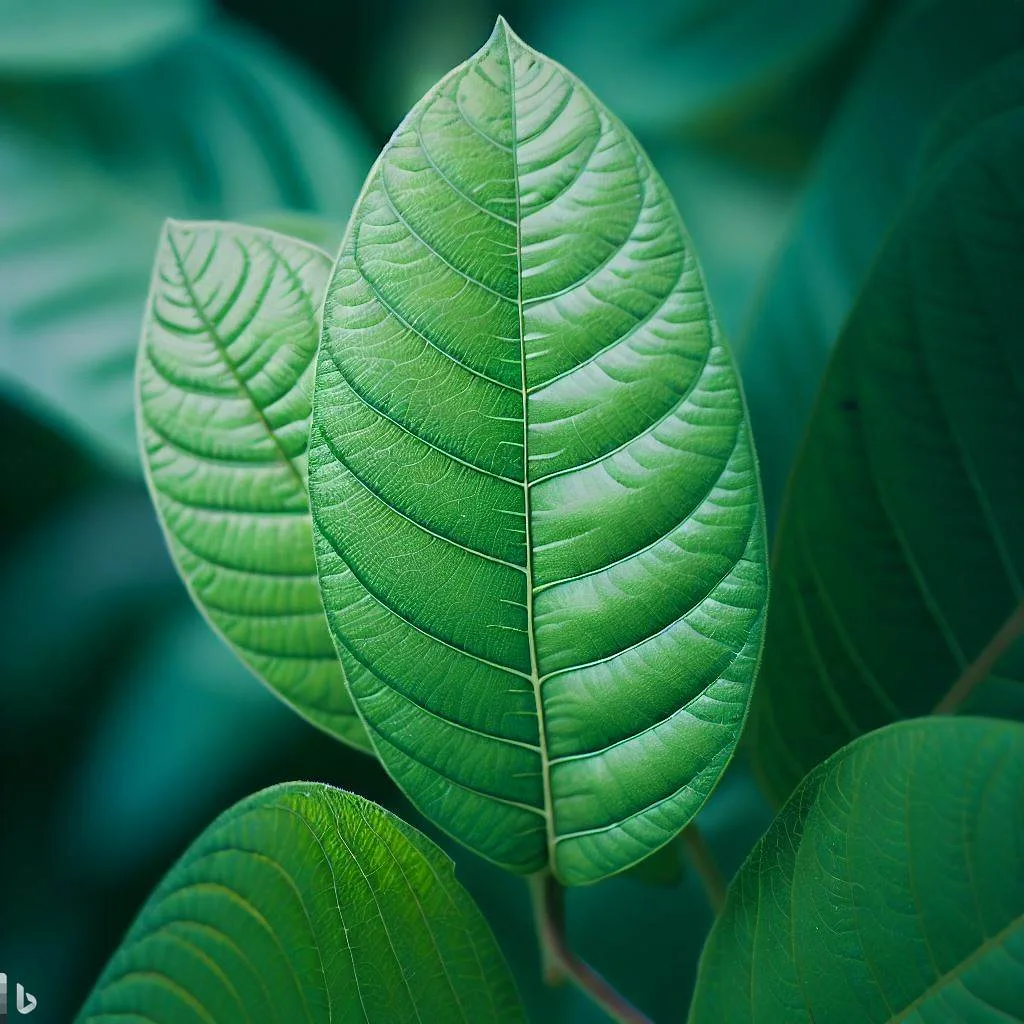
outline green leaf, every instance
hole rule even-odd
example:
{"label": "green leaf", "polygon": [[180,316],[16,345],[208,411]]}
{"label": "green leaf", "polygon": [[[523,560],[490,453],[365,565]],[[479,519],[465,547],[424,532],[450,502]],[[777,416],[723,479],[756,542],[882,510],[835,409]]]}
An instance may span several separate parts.
{"label": "green leaf", "polygon": [[629,132],[571,74],[521,43],[500,20],[485,49],[450,74],[415,107],[383,152],[357,204],[327,294],[310,445],[310,490],[321,589],[350,687],[384,765],[425,815],[478,853],[519,873],[550,867],[565,884],[592,882],[635,864],[671,840],[703,804],[730,759],[743,721],[760,646],[766,587],[763,527],[756,469],[737,378],[705,296],[700,270],[666,188]]}
{"label": "green leaf", "polygon": [[131,60],[138,60],[161,48],[194,27],[205,7],[203,0],[88,0],[5,0],[0,7],[0,73],[27,75],[82,73],[108,69]]}
{"label": "green leaf", "polygon": [[235,28],[222,27],[190,40],[142,66],[78,82],[19,85],[3,95],[0,122],[0,388],[62,425],[118,465],[135,471],[137,454],[133,425],[131,376],[154,248],[164,217],[236,219],[269,209],[296,208],[346,218],[367,164],[362,137],[315,83],[276,50]]}
{"label": "green leaf", "polygon": [[981,719],[926,719],[895,725],[858,740],[815,769],[794,793],[739,872],[702,955],[690,1024],[794,1024],[831,1021],[884,1022],[967,1021],[984,1024],[1024,1019],[1024,727]]}
{"label": "green leaf", "polygon": [[109,1024],[128,1019],[216,1022],[238,1021],[325,1024],[330,1021],[403,1022],[520,1022],[524,1019],[512,979],[483,917],[454,876],[451,863],[428,839],[393,815],[358,796],[315,783],[291,783],[270,788],[239,803],[216,820],[189,849],[152,894],[79,1015],[78,1024]]}
{"label": "green leaf", "polygon": [[769,520],[774,518],[833,345],[887,233],[919,180],[931,134],[948,105],[994,62],[1024,46],[1024,8],[1014,0],[992,0],[982,16],[959,0],[931,0],[906,5],[877,45],[835,117],[779,255],[764,278],[749,327],[737,344],[760,458]]}
{"label": "green leaf", "polygon": [[140,350],[138,381],[139,431],[147,477],[175,561],[197,605],[250,668],[311,721],[347,742],[368,749],[368,742],[345,689],[342,671],[324,616],[315,573],[305,465],[321,300],[332,265],[327,254],[311,245],[266,230],[225,224],[170,223],[161,238]]}
{"label": "green leaf", "polygon": [[1022,402],[1024,271],[1024,96],[1016,104],[983,119],[942,159],[887,242],[840,339],[794,473],[777,540],[772,606],[764,658],[751,723],[755,762],[770,792],[782,799],[811,767],[849,740],[895,719],[964,706],[987,714],[993,678],[1024,692],[1024,539],[1019,528],[1024,508],[1024,415]]}

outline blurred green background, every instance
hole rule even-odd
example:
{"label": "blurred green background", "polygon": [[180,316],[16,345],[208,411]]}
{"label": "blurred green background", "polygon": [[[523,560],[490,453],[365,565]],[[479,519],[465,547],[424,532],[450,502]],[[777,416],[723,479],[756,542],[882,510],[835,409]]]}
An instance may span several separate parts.
{"label": "blurred green background", "polygon": [[[253,219],[287,228],[313,213],[329,219],[335,239],[376,151],[426,87],[484,42],[499,11],[527,41],[569,66],[636,132],[672,189],[706,271],[713,302],[742,364],[772,518],[829,348],[884,233],[909,192],[943,112],[982,70],[1024,43],[1020,0],[991,0],[970,10],[944,0],[570,0],[332,3],[325,0],[0,0],[0,969],[38,996],[37,1022],[68,1022],[152,886],[200,830],[236,799],[279,780],[318,779],[363,793],[426,828],[374,763],[317,733],[253,680],[203,624],[173,572],[139,474],[132,419],[132,365],[155,241],[163,217]],[[710,914],[696,882],[686,874],[678,885],[653,889],[627,877],[570,894],[571,931],[581,952],[657,1020],[682,1020]],[[541,987],[525,885],[445,842],[496,931],[536,1021],[597,1022],[602,1017],[573,992]],[[727,872],[733,872],[771,817],[740,757],[700,819]]]}

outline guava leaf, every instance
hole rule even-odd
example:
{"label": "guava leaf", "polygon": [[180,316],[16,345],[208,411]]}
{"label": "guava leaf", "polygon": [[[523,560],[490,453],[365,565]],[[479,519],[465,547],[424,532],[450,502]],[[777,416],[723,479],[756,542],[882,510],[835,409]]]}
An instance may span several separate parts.
{"label": "guava leaf", "polygon": [[488,44],[417,103],[383,152],[356,206],[327,294],[310,445],[310,490],[321,591],[353,696],[387,770],[427,817],[477,852],[519,873],[550,867],[563,883],[581,885],[624,870],[669,842],[701,808],[732,755],[745,714],[760,646],[766,594],[764,536],[757,473],[739,383],[708,303],[699,267],[666,188],[631,135],[573,75],[521,43],[500,20]]}
{"label": "guava leaf", "polygon": [[1024,1019],[1024,726],[991,720],[931,718],[896,724],[857,740],[815,769],[799,786],[738,873],[702,954],[690,1024],[797,1024],[828,1021],[889,1022],[968,1021],[985,1024]]}
{"label": "guava leaf", "polygon": [[77,1018],[79,1024],[103,1024],[142,1019],[207,1022],[259,1021],[263,1024],[323,1024],[342,1020],[403,1024],[429,1021],[518,1022],[525,1021],[509,971],[484,919],[454,875],[452,863],[422,835],[390,813],[360,797],[315,783],[291,783],[269,788],[241,802],[217,819],[183,855],[150,897]]}
{"label": "guava leaf", "polygon": [[197,604],[215,628],[257,675],[311,721],[347,742],[365,748],[369,745],[345,688],[340,664],[325,619],[316,579],[306,481],[306,453],[321,299],[332,264],[327,254],[312,245],[265,230],[234,225],[169,222],[161,238],[139,354],[138,381],[139,432],[147,478],[174,559]]}
{"label": "guava leaf", "polygon": [[[1019,528],[1024,512],[1024,339],[1019,328],[1024,316],[1024,176],[1024,88],[1014,104],[1002,104],[945,152],[882,250],[836,348],[791,481],[774,552],[773,598],[764,657],[751,718],[753,760],[770,794],[781,801],[813,766],[857,736],[902,717],[966,708],[976,713],[998,712],[1024,715],[1024,539]],[[990,692],[996,681],[1018,694],[1017,701]]]}

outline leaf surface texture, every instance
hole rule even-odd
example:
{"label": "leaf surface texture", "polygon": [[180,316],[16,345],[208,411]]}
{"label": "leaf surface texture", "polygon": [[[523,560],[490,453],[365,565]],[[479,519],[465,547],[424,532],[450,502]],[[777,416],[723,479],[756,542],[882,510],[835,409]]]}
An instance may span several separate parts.
{"label": "leaf surface texture", "polygon": [[150,485],[173,556],[196,601],[210,621],[254,671],[309,719],[341,738],[365,748],[368,742],[350,701],[325,619],[316,580],[306,482],[306,453],[321,300],[331,266],[330,258],[316,247],[263,229],[171,222],[160,243],[141,347],[138,373],[140,438]]}
{"label": "leaf surface texture", "polygon": [[391,814],[360,797],[319,784],[290,782],[258,793],[227,811],[202,834],[154,891],[78,1016],[78,1024],[121,1024],[125,1021],[166,1020],[189,1024],[321,1024],[342,1021],[405,1024],[439,1021],[515,1024],[525,1021],[511,977],[487,924],[454,875],[452,863],[421,834]]}
{"label": "leaf surface texture", "polygon": [[857,1021],[866,1024],[926,1024],[957,1021],[966,1024],[996,1024],[1024,1020],[1024,726],[988,719],[930,719],[896,724],[858,740],[815,769],[796,790],[737,875],[703,952],[690,1024],[796,1024],[830,1021]]}
{"label": "leaf surface texture", "polygon": [[356,207],[327,295],[310,446],[310,486],[319,573],[328,616],[355,699],[384,764],[417,805],[440,826],[494,862],[524,873],[550,865],[563,882],[584,884],[628,868],[670,840],[701,807],[732,754],[745,713],[760,642],[765,596],[764,540],[755,464],[737,378],[709,307],[700,270],[666,188],[629,132],[567,71],[525,46],[500,21],[489,44],[416,105],[382,154]]}

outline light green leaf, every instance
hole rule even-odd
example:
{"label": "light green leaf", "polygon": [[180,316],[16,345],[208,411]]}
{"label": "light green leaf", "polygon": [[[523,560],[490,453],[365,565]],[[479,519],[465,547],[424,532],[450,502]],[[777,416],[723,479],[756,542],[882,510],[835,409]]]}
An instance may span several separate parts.
{"label": "light green leaf", "polygon": [[368,161],[361,135],[304,73],[274,49],[236,28],[222,27],[188,41],[142,66],[77,82],[20,86],[4,97],[0,129],[0,387],[67,428],[105,456],[134,471],[136,465],[131,378],[153,251],[165,216],[237,219],[273,208],[313,210],[346,219]]}
{"label": "light green leaf", "polygon": [[78,73],[108,69],[131,60],[139,60],[171,42],[194,26],[206,6],[202,0],[22,0],[4,0],[0,7],[0,73],[31,75]]}
{"label": "light green leaf", "polygon": [[690,1024],[790,1024],[855,1021],[859,1024],[954,1022],[993,1024],[1024,1019],[1024,726],[981,719],[926,719],[894,725],[858,740],[815,769],[794,793],[734,879],[723,912],[711,932],[701,960]]}
{"label": "light green leaf", "polygon": [[[1021,88],[1016,105],[1003,106],[948,150],[885,245],[837,346],[793,476],[778,535],[768,638],[751,723],[755,762],[770,792],[781,800],[810,768],[854,737],[899,718],[966,707],[984,712],[990,709],[990,684],[997,678],[1024,696],[1024,541],[1020,529],[1024,508],[1024,442],[1024,338],[1019,327],[1024,320],[1024,92]],[[1005,695],[991,695],[1006,709]]]}
{"label": "light green leaf", "polygon": [[565,884],[588,883],[626,869],[670,841],[701,807],[733,754],[760,648],[766,585],[763,527],[756,469],[737,378],[706,298],[700,270],[665,186],[631,135],[574,76],[523,44],[500,22],[487,46],[428,93],[387,145],[355,208],[327,295],[310,446],[310,487],[321,589],[351,690],[385,766],[423,812],[473,850],[518,873],[550,867]]}
{"label": "light green leaf", "polygon": [[918,182],[933,129],[947,107],[995,61],[1024,46],[1024,8],[1014,0],[991,0],[983,16],[960,0],[928,0],[905,5],[875,48],[834,119],[778,257],[764,278],[748,329],[737,343],[760,458],[769,520],[774,519],[832,347],[889,229]]}
{"label": "light green leaf", "polygon": [[525,1021],[511,977],[483,917],[454,876],[451,862],[425,837],[393,815],[358,796],[313,783],[291,783],[264,790],[227,811],[202,834],[154,891],[77,1018],[80,1024],[110,1024],[126,1020],[327,1024],[331,1021],[404,1022],[452,1022],[508,1024]]}
{"label": "light green leaf", "polygon": [[170,223],[161,238],[140,350],[138,377],[139,432],[148,482],[175,561],[196,603],[248,666],[308,719],[345,741],[367,749],[368,741],[352,706],[325,619],[316,580],[306,482],[306,456],[320,305],[332,264],[327,254],[311,245],[266,230],[225,224]]}

